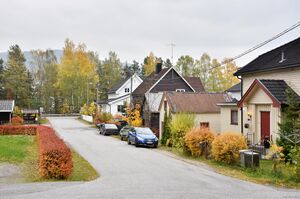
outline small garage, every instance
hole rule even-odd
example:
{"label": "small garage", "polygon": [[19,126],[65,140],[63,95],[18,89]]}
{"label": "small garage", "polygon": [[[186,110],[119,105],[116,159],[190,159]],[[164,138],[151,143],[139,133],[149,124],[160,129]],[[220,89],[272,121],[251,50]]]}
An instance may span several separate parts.
{"label": "small garage", "polygon": [[0,124],[2,124],[9,123],[11,120],[14,107],[14,100],[0,100]]}

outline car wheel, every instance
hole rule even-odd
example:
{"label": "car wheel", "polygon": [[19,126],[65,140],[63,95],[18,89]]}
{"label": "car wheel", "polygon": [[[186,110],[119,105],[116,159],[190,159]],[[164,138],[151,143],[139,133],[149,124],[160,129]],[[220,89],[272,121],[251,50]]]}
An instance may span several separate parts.
{"label": "car wheel", "polygon": [[135,146],[138,147],[139,147],[138,141],[136,139],[135,141]]}
{"label": "car wheel", "polygon": [[157,148],[157,144],[154,144],[153,148]]}
{"label": "car wheel", "polygon": [[121,135],[121,141],[123,141],[123,137]]}
{"label": "car wheel", "polygon": [[127,141],[128,145],[130,145],[131,144],[130,139],[129,141],[129,137]]}

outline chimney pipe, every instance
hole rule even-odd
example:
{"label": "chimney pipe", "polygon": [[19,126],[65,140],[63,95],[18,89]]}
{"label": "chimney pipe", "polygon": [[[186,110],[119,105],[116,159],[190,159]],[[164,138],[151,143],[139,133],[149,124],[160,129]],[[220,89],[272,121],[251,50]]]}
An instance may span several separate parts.
{"label": "chimney pipe", "polygon": [[162,69],[162,62],[159,60],[156,64],[156,74],[158,74]]}

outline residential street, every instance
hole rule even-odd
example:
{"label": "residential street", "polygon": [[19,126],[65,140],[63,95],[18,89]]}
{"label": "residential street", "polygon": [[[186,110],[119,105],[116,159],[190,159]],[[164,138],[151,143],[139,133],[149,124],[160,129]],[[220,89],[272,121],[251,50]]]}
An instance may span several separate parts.
{"label": "residential street", "polygon": [[112,137],[99,135],[97,129],[89,127],[73,118],[49,118],[54,128],[62,138],[87,160],[91,163],[94,168],[100,173],[100,178],[91,182],[68,182],[24,184],[0,184],[0,198],[35,198],[39,199],[56,198],[127,198],[135,199],[158,198],[228,198],[300,198],[300,191],[285,189],[278,189],[273,187],[260,185],[243,181],[220,175],[208,169],[193,165],[170,157],[161,152],[157,149],[139,148],[131,146]]}

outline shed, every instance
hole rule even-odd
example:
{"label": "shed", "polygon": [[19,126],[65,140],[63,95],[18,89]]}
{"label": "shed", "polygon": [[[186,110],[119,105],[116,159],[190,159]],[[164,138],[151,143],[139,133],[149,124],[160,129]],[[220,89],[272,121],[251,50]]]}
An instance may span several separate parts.
{"label": "shed", "polygon": [[14,100],[0,100],[0,124],[7,123],[11,122],[12,115],[14,107]]}

